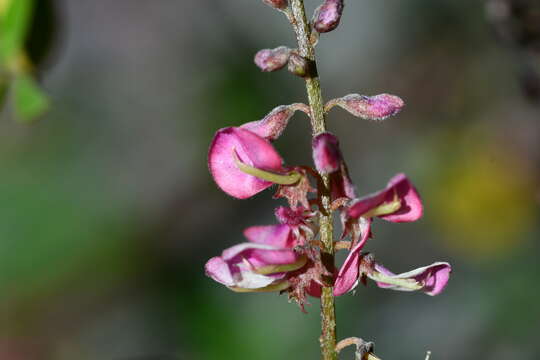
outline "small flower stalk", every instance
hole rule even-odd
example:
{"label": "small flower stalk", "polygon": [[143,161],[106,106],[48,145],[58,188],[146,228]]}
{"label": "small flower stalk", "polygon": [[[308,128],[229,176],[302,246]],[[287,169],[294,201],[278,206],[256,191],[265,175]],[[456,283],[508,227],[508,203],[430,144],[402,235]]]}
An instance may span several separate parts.
{"label": "small flower stalk", "polygon": [[[401,172],[393,176],[382,190],[359,197],[341,150],[338,136],[327,131],[324,114],[337,106],[362,119],[381,120],[398,114],[404,108],[404,101],[398,96],[383,93],[375,96],[351,94],[330,101],[324,106],[315,67],[313,34],[330,32],[339,26],[345,3],[339,0],[326,0],[316,10],[311,22],[307,23],[302,0],[262,0],[266,4],[285,13],[295,31],[298,42],[298,50],[283,46],[259,51],[255,57],[255,63],[262,71],[271,72],[287,66],[289,71],[305,80],[309,104],[297,103],[277,106],[260,120],[249,121],[237,127],[226,127],[216,132],[208,153],[208,167],[217,187],[236,199],[247,199],[274,186],[274,199],[284,198],[285,202],[273,209],[277,222],[271,225],[259,225],[248,227],[244,232],[245,240],[228,248],[207,262],[205,272],[210,278],[236,292],[272,292],[285,293],[305,311],[305,306],[310,304],[309,298],[320,298],[322,323],[321,348],[323,360],[336,360],[341,347],[357,345],[357,359],[378,359],[373,353],[373,345],[358,338],[349,338],[337,343],[334,297],[361,291],[358,286],[371,280],[378,288],[405,292],[418,291],[431,296],[440,294],[447,286],[452,268],[448,262],[437,262],[398,274],[387,269],[374,255],[366,250],[374,230],[374,218],[396,223],[414,222],[423,216],[423,206],[419,193],[407,176]],[[313,127],[312,152],[314,166],[287,165],[274,147],[297,111],[307,113]],[[341,238],[334,240],[332,227],[334,214],[339,216],[342,225]],[[341,250],[348,251],[345,261],[338,267],[334,261],[334,253]]]}

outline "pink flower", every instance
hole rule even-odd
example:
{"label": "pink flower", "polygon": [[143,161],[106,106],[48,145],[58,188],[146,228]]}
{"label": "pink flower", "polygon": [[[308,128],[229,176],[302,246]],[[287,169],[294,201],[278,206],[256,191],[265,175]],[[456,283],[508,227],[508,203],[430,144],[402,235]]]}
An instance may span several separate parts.
{"label": "pink flower", "polygon": [[389,181],[386,189],[365,197],[353,201],[348,207],[347,214],[348,218],[370,217],[377,216],[385,220],[392,222],[410,222],[415,221],[421,217],[423,213],[423,207],[418,193],[414,187],[404,174],[398,174]]}
{"label": "pink flower", "polygon": [[339,272],[334,285],[334,296],[340,296],[355,289],[359,282],[368,278],[375,281],[378,287],[386,289],[405,291],[421,291],[431,296],[437,295],[443,291],[448,282],[451,271],[451,265],[445,262],[438,262],[403,273],[397,275],[390,271],[380,264],[376,263],[370,254],[360,254],[361,244],[352,249]]}
{"label": "pink flower", "polygon": [[222,128],[217,132],[210,146],[208,157],[208,165],[211,173],[216,183],[223,191],[232,196],[241,199],[248,198],[269,187],[276,183],[294,183],[298,181],[298,176],[288,175],[282,165],[283,160],[269,141],[248,130],[235,127]]}
{"label": "pink flower", "polygon": [[223,284],[232,290],[242,292],[281,291],[290,286],[286,275],[303,267],[307,262],[307,257],[294,251],[295,239],[289,226],[285,225],[272,225],[270,226],[257,226],[246,229],[245,235],[251,242],[238,244],[224,251],[221,256],[211,258],[205,266],[206,274],[216,281]]}
{"label": "pink flower", "polygon": [[376,281],[378,287],[383,288],[402,291],[409,291],[420,290],[427,294],[432,296],[437,295],[443,291],[447,284],[452,270],[450,264],[443,262],[437,262],[430,265],[412,270],[408,272],[396,275],[391,272],[380,264],[375,264],[375,272],[366,275]]}

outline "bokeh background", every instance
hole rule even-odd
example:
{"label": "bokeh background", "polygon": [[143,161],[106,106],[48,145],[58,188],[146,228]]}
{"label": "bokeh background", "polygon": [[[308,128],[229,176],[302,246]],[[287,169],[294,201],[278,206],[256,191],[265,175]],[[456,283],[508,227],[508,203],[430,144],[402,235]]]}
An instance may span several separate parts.
{"label": "bokeh background", "polygon": [[[38,10],[36,18],[54,20],[37,32],[53,45],[38,69],[41,84],[51,103],[47,114],[31,124],[18,123],[7,105],[0,117],[0,360],[175,359],[318,359],[318,300],[313,299],[307,315],[278,294],[235,294],[206,277],[203,270],[205,260],[241,240],[244,227],[275,222],[270,190],[246,201],[234,200],[218,190],[207,171],[206,151],[214,132],[219,128],[261,118],[276,105],[305,101],[304,83],[286,72],[262,73],[253,65],[252,58],[258,49],[294,44],[294,37],[284,17],[256,0],[157,0],[52,0],[53,12]],[[387,291],[370,286],[336,300],[339,337],[356,336],[375,341],[377,354],[383,359],[419,360],[431,349],[433,359],[540,359],[539,255],[540,88],[538,83],[540,20],[538,1],[499,0],[483,1],[453,0],[348,0],[339,30],[323,35],[317,49],[323,94],[327,99],[355,92],[370,95],[386,92],[400,95],[408,104],[400,115],[381,123],[360,121],[337,109],[328,116],[328,128],[338,135],[359,193],[378,191],[396,172],[406,172],[419,189],[425,203],[425,217],[415,224],[374,223],[375,238],[368,246],[385,265],[400,272],[438,260],[452,262],[455,271],[445,292],[437,297]],[[305,115],[297,115],[276,146],[289,164],[310,164],[309,124]],[[306,0],[310,12],[321,2]],[[348,349],[342,358],[353,358]]]}

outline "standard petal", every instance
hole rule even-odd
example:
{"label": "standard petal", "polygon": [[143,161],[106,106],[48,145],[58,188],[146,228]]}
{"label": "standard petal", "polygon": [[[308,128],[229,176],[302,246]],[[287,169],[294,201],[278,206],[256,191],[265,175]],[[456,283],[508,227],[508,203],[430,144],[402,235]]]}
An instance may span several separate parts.
{"label": "standard petal", "polygon": [[[442,292],[447,285],[451,271],[451,267],[449,263],[443,262],[437,262],[430,265],[399,274],[395,274],[379,264],[374,265],[376,272],[368,276],[376,281],[378,287],[401,291],[409,291],[420,290],[429,295],[433,296]],[[381,277],[377,273],[384,275],[388,282],[384,282],[380,281]],[[417,286],[413,286],[416,282]]]}
{"label": "standard petal", "polygon": [[274,183],[263,180],[241,171],[238,167],[235,160],[234,153],[241,162],[255,168],[269,171],[280,172],[282,169],[282,158],[268,141],[253,133],[244,129],[233,127],[228,127],[218,131],[215,136],[209,150],[208,161],[208,165],[211,173],[217,185],[225,192],[234,197],[242,199],[248,198],[269,187]]}
{"label": "standard petal", "polygon": [[254,226],[250,227],[244,230],[244,234],[247,239],[252,242],[255,243],[270,245],[283,248],[291,248],[295,246],[291,227],[289,225],[279,224],[280,225]]}

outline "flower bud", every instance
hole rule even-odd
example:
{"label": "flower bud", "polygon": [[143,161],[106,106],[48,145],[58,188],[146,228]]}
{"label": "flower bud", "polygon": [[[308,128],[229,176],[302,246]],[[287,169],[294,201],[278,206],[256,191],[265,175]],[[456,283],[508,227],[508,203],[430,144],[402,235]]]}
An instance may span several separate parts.
{"label": "flower bud", "polygon": [[278,70],[284,67],[289,59],[291,49],[284,46],[281,46],[274,49],[265,49],[261,50],[255,55],[254,60],[255,64],[264,72],[270,72]]}
{"label": "flower bud", "polygon": [[344,5],[344,0],[325,0],[325,2],[316,9],[313,16],[314,22],[314,27],[317,32],[322,33],[329,32],[335,29],[339,24],[341,17]]}
{"label": "flower bud", "polygon": [[310,62],[305,58],[295,53],[291,53],[288,63],[288,71],[297,76],[301,77],[305,77],[309,75],[310,71],[309,66],[310,68]]}
{"label": "flower bud", "polygon": [[254,121],[243,124],[241,128],[248,130],[268,140],[273,141],[277,139],[281,135],[295,111],[291,105],[280,105],[274,109],[261,120]]}
{"label": "flower bud", "polygon": [[283,10],[288,7],[288,0],[261,0],[267,5],[279,10]]}
{"label": "flower bud", "polygon": [[357,94],[349,94],[342,98],[330,100],[324,108],[328,111],[332,106],[336,105],[341,107],[357,117],[370,120],[383,120],[400,112],[404,105],[403,100],[397,96],[388,94],[382,94],[371,97]]}
{"label": "flower bud", "polygon": [[314,161],[317,171],[322,174],[329,174],[339,170],[342,160],[342,155],[339,146],[339,142],[336,136],[328,132],[325,132],[314,137],[312,142],[313,156]]}

